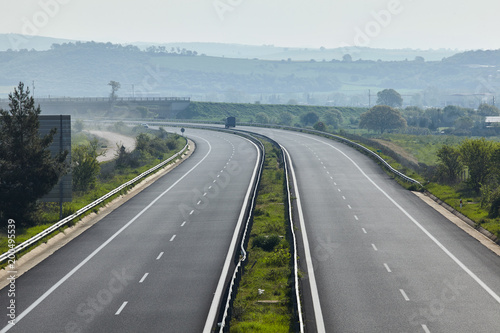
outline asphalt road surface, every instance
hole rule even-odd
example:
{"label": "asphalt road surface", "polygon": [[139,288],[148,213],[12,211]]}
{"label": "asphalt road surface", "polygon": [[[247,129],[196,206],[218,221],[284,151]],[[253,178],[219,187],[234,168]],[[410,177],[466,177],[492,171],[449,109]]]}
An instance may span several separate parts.
{"label": "asphalt road surface", "polygon": [[295,168],[311,255],[312,275],[305,265],[307,258],[301,253],[301,263],[305,271],[305,282],[313,276],[317,285],[305,299],[305,306],[308,331],[345,332],[482,332],[487,333],[500,332],[500,258],[445,218],[412,193],[404,189],[393,180],[371,159],[347,146],[327,139],[300,133],[266,129],[246,128],[268,135],[289,150]]}
{"label": "asphalt road surface", "polygon": [[[205,325],[223,269],[244,200],[255,169],[257,150],[254,145],[238,136],[207,131],[188,130],[187,135],[197,143],[197,149],[189,159],[140,193],[37,266],[15,281],[15,296],[9,296],[9,286],[2,290],[0,300],[4,332],[162,332],[201,332]],[[8,324],[9,303],[15,301],[16,326]]]}

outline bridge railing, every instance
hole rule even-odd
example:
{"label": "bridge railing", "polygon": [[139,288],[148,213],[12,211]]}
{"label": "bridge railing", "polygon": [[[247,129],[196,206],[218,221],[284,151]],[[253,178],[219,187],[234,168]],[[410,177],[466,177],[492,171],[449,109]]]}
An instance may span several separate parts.
{"label": "bridge railing", "polygon": [[[169,101],[190,102],[190,97],[125,97],[113,99],[106,97],[79,97],[75,98],[69,97],[65,97],[55,98],[50,97],[46,98],[36,98],[36,103],[51,102],[71,102],[75,103],[92,102],[132,102],[165,101]],[[8,102],[8,99],[0,99],[0,103],[4,102]]]}

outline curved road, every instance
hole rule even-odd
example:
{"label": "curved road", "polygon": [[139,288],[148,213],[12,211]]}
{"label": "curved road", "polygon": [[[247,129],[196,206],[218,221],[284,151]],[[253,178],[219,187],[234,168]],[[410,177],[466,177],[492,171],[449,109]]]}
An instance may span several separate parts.
{"label": "curved road", "polygon": [[[317,290],[312,292],[318,299],[316,310],[309,295],[305,299],[306,305],[307,331],[332,332],[500,332],[500,258],[445,218],[412,193],[404,189],[383,172],[375,162],[352,148],[334,141],[306,134],[267,129],[245,128],[269,136],[284,146],[290,153],[297,177]],[[301,254],[303,269],[307,272],[305,281],[312,275],[305,263],[307,259]]]}
{"label": "curved road", "polygon": [[[237,136],[207,131],[189,130],[189,137],[197,143],[197,149],[189,159],[140,193],[37,266],[16,280],[14,297],[8,297],[8,287],[2,290],[0,304],[5,310],[11,300],[15,300],[16,326],[8,325],[1,332],[147,332],[202,332],[216,292],[243,203],[255,170],[257,151],[253,144]],[[3,328],[9,319],[3,314]]]}

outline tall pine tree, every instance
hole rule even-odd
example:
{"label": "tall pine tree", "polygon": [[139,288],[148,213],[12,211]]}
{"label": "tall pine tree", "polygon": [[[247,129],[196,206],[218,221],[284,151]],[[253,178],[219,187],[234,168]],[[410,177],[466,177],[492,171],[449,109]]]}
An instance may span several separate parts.
{"label": "tall pine tree", "polygon": [[56,132],[55,128],[47,135],[41,137],[39,133],[39,121],[38,117],[41,111],[40,106],[36,107],[34,99],[30,94],[29,88],[25,88],[21,81],[16,89],[9,96],[9,111],[0,109],[0,228],[5,229],[8,219],[14,219],[19,227],[26,227],[34,224],[38,221],[35,215],[37,200],[44,196],[54,187],[58,180],[67,170],[65,160],[67,152],[62,153],[52,158],[49,147]]}

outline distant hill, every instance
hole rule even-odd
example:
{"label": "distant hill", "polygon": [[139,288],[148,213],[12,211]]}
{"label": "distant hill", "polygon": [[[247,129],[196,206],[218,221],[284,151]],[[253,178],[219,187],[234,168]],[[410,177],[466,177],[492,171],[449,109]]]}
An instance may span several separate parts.
{"label": "distant hill", "polygon": [[33,49],[39,51],[49,50],[52,44],[59,44],[71,42],[75,42],[74,40],[53,38],[49,37],[33,36],[29,36],[17,34],[0,34],[0,51],[6,51],[9,49],[17,51],[22,49],[31,50]]}
{"label": "distant hill", "polygon": [[[184,49],[195,51],[199,54],[204,54],[208,56],[232,58],[271,60],[279,60],[308,61],[312,59],[317,61],[342,60],[343,56],[347,54],[351,55],[353,60],[369,60],[396,61],[413,60],[417,57],[422,57],[428,61],[438,61],[451,56],[459,52],[458,50],[443,49],[435,50],[393,49],[379,49],[364,47],[354,47],[329,49],[325,48],[306,48],[276,47],[272,45],[264,45],[260,46],[236,44],[208,43],[155,43],[157,44],[137,42],[130,44],[137,46],[141,49],[144,50],[151,46],[163,46],[170,52],[172,48],[181,50]],[[0,51],[5,51],[9,49],[16,50],[22,49],[42,51],[49,50],[52,44],[60,44],[77,41],[71,40],[37,36],[25,36],[17,34],[0,34]]]}
{"label": "distant hill", "polygon": [[472,66],[500,66],[500,50],[477,50],[473,51],[469,51],[457,54],[447,58],[443,60],[448,63],[453,63]]}
{"label": "distant hill", "polygon": [[439,61],[427,61],[421,55],[409,60],[395,61],[344,59],[296,61],[292,59],[280,60],[257,60],[253,58],[234,58],[203,55],[199,50],[184,47],[149,46],[143,50],[136,46],[107,43],[78,42],[74,43],[55,44],[52,48],[42,51],[31,51],[27,49],[0,52],[0,98],[4,98],[20,80],[35,88],[35,96],[52,97],[108,97],[110,90],[110,80],[121,82],[118,97],[190,97],[195,101],[247,103],[328,105],[364,107],[375,104],[377,92],[391,87],[403,95],[404,105],[441,106],[447,103],[475,107],[481,102],[500,90],[500,78],[496,67],[497,51],[485,51],[467,52],[451,56]]}
{"label": "distant hill", "polygon": [[[238,58],[269,60],[288,60],[289,58],[294,61],[308,61],[312,59],[319,61],[325,60],[329,61],[333,59],[342,60],[343,56],[347,54],[351,55],[353,60],[371,60],[394,61],[413,60],[417,57],[422,57],[426,60],[431,61],[438,61],[451,56],[459,52],[458,50],[443,49],[435,50],[391,49],[380,49],[364,47],[354,47],[329,49],[325,48],[305,48],[277,47],[270,45],[257,46],[236,44],[204,43],[167,43],[163,44],[154,44],[158,46],[163,46],[167,49],[175,48],[195,50],[200,54],[217,57]],[[133,43],[143,49],[151,44]]]}

